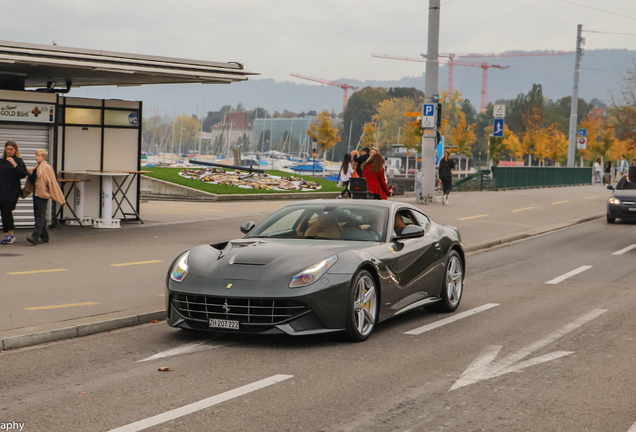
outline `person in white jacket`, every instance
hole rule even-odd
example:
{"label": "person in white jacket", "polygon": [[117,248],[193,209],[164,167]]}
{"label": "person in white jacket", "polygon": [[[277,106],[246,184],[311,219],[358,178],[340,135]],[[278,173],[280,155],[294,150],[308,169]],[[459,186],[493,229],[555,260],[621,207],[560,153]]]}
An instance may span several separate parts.
{"label": "person in white jacket", "polygon": [[344,157],[338,177],[338,181],[346,188],[338,195],[337,199],[341,199],[345,193],[351,198],[351,193],[349,189],[349,183],[354,171],[351,154],[347,153]]}
{"label": "person in white jacket", "polygon": [[600,157],[594,162],[593,166],[594,174],[594,183],[601,183],[603,175],[603,169]]}

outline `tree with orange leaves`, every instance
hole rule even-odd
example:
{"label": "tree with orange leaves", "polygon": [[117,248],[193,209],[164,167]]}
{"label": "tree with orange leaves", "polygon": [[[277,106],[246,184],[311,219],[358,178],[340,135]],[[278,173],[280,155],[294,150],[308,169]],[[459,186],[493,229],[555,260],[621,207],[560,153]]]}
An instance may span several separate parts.
{"label": "tree with orange leaves", "polygon": [[474,132],[475,124],[467,126],[466,117],[464,113],[460,111],[458,114],[458,121],[456,127],[451,129],[452,142],[458,154],[470,157],[472,154],[471,150],[473,145],[476,141],[476,136]]}
{"label": "tree with orange leaves", "polygon": [[331,124],[331,114],[326,110],[318,114],[316,121],[312,123],[307,131],[307,134],[311,139],[316,141],[321,150],[325,152],[336,145],[341,139],[336,128]]}

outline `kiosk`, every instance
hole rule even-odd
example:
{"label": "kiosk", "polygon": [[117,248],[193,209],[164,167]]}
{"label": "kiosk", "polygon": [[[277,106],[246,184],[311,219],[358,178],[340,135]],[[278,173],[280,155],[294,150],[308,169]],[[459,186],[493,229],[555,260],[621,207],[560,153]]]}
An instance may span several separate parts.
{"label": "kiosk", "polygon": [[[51,46],[0,41],[0,147],[9,140],[16,141],[27,167],[35,166],[35,151],[42,148],[49,152],[49,162],[56,172],[69,202],[57,210],[54,205],[47,213],[54,223],[56,217],[81,226],[92,225],[99,228],[118,228],[120,220],[142,222],[139,205],[140,169],[143,106],[141,101],[89,99],[63,96],[73,88],[85,86],[134,86],[150,84],[201,83],[212,84],[227,84],[244,80],[259,73],[246,71],[240,63],[222,63]],[[32,227],[34,222],[31,198],[19,201],[14,214],[17,227]]]}

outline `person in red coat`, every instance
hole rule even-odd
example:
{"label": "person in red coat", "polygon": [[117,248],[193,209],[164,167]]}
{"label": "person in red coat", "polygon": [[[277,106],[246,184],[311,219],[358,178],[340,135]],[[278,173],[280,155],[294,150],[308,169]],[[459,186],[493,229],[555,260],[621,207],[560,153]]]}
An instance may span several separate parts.
{"label": "person in red coat", "polygon": [[379,199],[386,200],[392,193],[387,185],[386,180],[384,167],[385,161],[383,157],[378,153],[370,155],[369,159],[362,164],[363,176],[367,182],[367,189],[372,195],[374,199]]}

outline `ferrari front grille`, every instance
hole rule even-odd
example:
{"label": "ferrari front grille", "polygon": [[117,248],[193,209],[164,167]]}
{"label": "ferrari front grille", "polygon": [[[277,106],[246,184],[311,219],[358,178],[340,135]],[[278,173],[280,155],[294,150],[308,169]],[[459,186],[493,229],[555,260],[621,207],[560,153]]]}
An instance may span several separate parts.
{"label": "ferrari front grille", "polygon": [[234,298],[194,295],[174,294],[171,299],[172,304],[181,315],[187,319],[206,322],[210,319],[217,319],[236,320],[243,324],[279,324],[299,316],[309,311],[308,307],[299,302],[293,300],[275,299]]}

